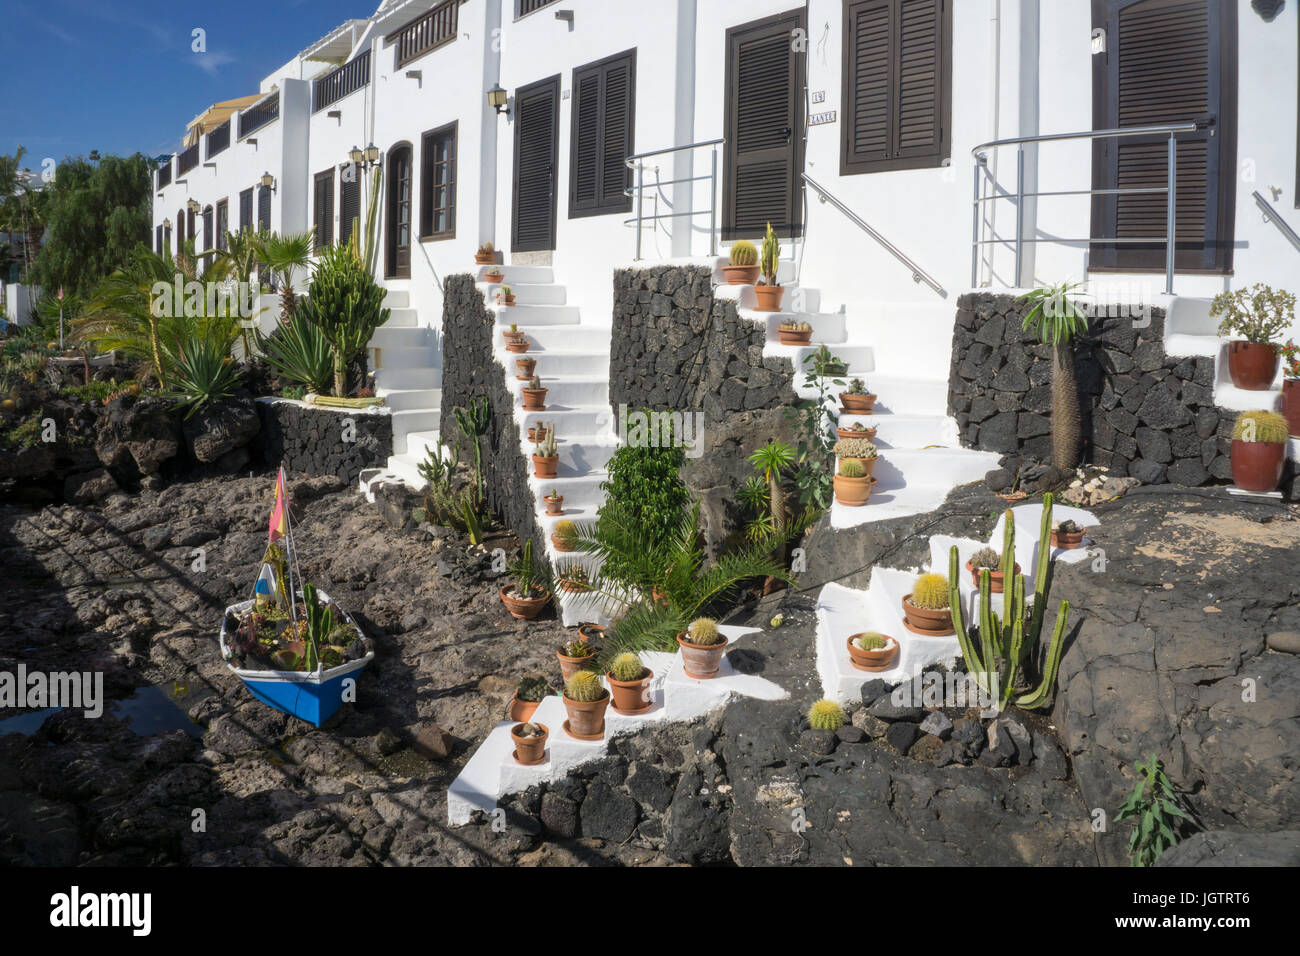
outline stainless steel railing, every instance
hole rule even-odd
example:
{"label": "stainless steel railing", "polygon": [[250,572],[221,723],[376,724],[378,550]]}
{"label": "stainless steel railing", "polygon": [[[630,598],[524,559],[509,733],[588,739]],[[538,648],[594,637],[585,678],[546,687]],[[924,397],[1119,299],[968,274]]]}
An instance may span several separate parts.
{"label": "stainless steel railing", "polygon": [[1253,194],[1253,198],[1260,209],[1266,222],[1272,222],[1293,247],[1300,251],[1300,236],[1280,216],[1273,207],[1257,189]]}
{"label": "stainless steel railing", "polygon": [[[978,287],[980,277],[980,251],[983,246],[1007,244],[1007,240],[995,237],[985,239],[981,204],[1006,199],[1014,202],[1016,214],[1015,245],[1015,285],[1023,285],[1024,244],[1044,242],[1073,243],[1163,243],[1166,247],[1166,294],[1172,294],[1175,261],[1177,133],[1196,131],[1199,127],[1194,121],[1170,124],[1039,135],[996,140],[978,145],[971,150],[976,162],[974,167],[971,286]],[[1151,135],[1168,135],[1166,185],[1162,187],[1146,187],[1044,191],[1025,192],[1025,145],[1070,140],[1116,139]],[[1026,238],[1024,234],[1024,200],[1061,196],[1133,195],[1131,194],[1164,194],[1167,198],[1166,234],[1162,237],[1145,237],[1091,236],[1080,240],[1054,237]],[[989,170],[989,153],[998,147],[1017,145],[1016,191],[1012,193],[1001,188]],[[992,192],[985,196],[982,188],[986,182],[991,184]]]}
{"label": "stainless steel railing", "polygon": [[[623,192],[634,200],[635,216],[625,221],[625,225],[636,225],[636,260],[642,260],[643,228],[645,221],[656,222],[663,219],[687,218],[688,222],[696,216],[707,214],[709,218],[709,230],[710,256],[717,255],[718,147],[726,141],[721,138],[666,148],[637,154],[627,157],[624,164],[636,174],[634,185]],[[709,201],[707,209],[674,210],[670,213],[646,215],[644,209],[645,190],[648,186],[657,191],[663,187],[681,183],[691,183],[709,181]],[[648,185],[645,180],[646,159],[694,150],[711,147],[711,170],[709,176],[696,176],[667,180],[656,179]]]}

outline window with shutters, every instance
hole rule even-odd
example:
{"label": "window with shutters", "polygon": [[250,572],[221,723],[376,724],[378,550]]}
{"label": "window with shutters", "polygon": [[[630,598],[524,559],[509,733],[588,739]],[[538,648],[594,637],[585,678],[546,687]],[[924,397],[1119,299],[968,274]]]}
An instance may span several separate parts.
{"label": "window with shutters", "polygon": [[163,228],[161,224],[155,227],[155,238],[154,251],[160,255],[165,252]]}
{"label": "window with shutters", "polygon": [[633,154],[636,50],[631,50],[575,70],[573,79],[572,138],[570,165],[570,218],[631,212],[632,201],[625,191],[631,187],[631,172],[626,165],[626,158]]}
{"label": "window with shutters", "polygon": [[228,200],[224,199],[218,202],[216,206],[216,248],[224,252],[227,248],[226,236],[229,231],[229,217]]}
{"label": "window with shutters", "polygon": [[348,163],[343,166],[340,173],[339,200],[340,215],[339,220],[339,244],[346,244],[350,242],[355,224],[359,226],[359,220],[361,213],[361,185],[362,171],[359,164]]}
{"label": "window with shutters", "polygon": [[196,222],[196,214],[192,211],[187,210],[185,214],[186,228],[186,240],[194,244],[197,237]]}
{"label": "window with shutters", "polygon": [[946,165],[951,147],[952,0],[847,0],[844,9],[841,175],[903,169],[928,168]]}
{"label": "window with shutters", "polygon": [[253,195],[254,189],[251,187],[241,192],[239,198],[239,228],[241,232],[252,228],[253,222]]}
{"label": "window with shutters", "polygon": [[176,223],[176,244],[175,251],[177,255],[181,254],[186,236],[186,219],[187,215],[186,210],[180,209],[177,214]]}
{"label": "window with shutters", "polygon": [[258,186],[258,217],[257,222],[259,231],[271,231],[271,189],[266,186]]}
{"label": "window with shutters", "polygon": [[456,222],[457,141],[458,123],[453,123],[424,134],[422,140],[420,206],[420,239],[438,240],[454,238]]}
{"label": "window with shutters", "polygon": [[204,208],[202,212],[203,228],[203,251],[211,250],[213,247],[213,232],[214,222],[212,205]]}
{"label": "window with shutters", "polygon": [[318,253],[322,249],[333,244],[334,194],[334,171],[331,169],[317,174],[314,181],[314,213],[315,249]]}

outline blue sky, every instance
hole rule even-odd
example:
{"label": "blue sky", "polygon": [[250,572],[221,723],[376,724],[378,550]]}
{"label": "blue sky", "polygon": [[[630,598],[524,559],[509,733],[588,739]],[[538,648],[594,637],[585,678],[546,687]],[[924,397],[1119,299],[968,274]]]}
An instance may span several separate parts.
{"label": "blue sky", "polygon": [[[92,149],[126,156],[138,150],[150,156],[175,150],[187,123],[211,103],[257,92],[260,79],[346,19],[369,17],[379,0],[0,0],[0,57],[6,79],[0,103],[0,152],[11,154],[20,143],[28,150],[23,165],[37,170],[42,159],[89,154]],[[194,28],[206,30],[206,53],[192,52]]]}

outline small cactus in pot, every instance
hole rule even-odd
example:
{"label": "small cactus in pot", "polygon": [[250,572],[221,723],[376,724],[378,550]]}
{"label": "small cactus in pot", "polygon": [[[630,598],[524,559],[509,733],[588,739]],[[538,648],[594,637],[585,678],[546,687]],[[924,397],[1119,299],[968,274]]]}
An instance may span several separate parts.
{"label": "small cactus in pot", "polygon": [[857,669],[870,672],[877,672],[892,669],[899,655],[899,645],[897,640],[883,633],[869,631],[851,635],[846,642],[852,666]]}
{"label": "small cactus in pot", "polygon": [[545,435],[535,444],[532,456],[535,478],[556,478],[558,466],[558,451],[554,424],[546,427]]}
{"label": "small cactus in pot", "polygon": [[1285,464],[1289,427],[1286,417],[1270,410],[1259,409],[1240,412],[1234,424],[1230,452],[1231,469],[1234,485],[1244,491],[1271,493],[1277,490]]}
{"label": "small cactus in pot", "polygon": [[605,677],[610,687],[613,709],[622,714],[635,714],[647,712],[653,704],[650,688],[653,672],[644,665],[636,653],[626,652],[618,655],[611,661]]}
{"label": "small cactus in pot", "polygon": [[559,515],[563,514],[563,504],[564,496],[558,493],[557,489],[553,488],[551,493],[544,498],[548,515]]}
{"label": "small cactus in pot", "polygon": [[515,747],[513,757],[520,765],[531,766],[544,762],[546,743],[549,736],[549,729],[543,724],[535,724],[526,720],[512,728],[511,734]]}
{"label": "small cactus in pot", "polygon": [[523,410],[538,411],[545,409],[545,399],[548,389],[542,386],[540,377],[533,375],[522,389],[523,403]]}
{"label": "small cactus in pot", "polygon": [[578,531],[576,524],[572,520],[564,519],[556,524],[551,535],[551,541],[558,552],[571,552],[575,550]]}
{"label": "small cactus in pot", "polygon": [[747,240],[737,240],[731,247],[729,257],[730,264],[722,268],[729,285],[752,285],[757,282],[760,271],[758,250],[753,243]]}
{"label": "small cactus in pot", "polygon": [[760,285],[755,287],[755,295],[758,301],[755,311],[766,312],[776,312],[780,311],[785,290],[778,281],[778,273],[781,248],[778,236],[769,222],[760,253],[760,263],[762,278]]}
{"label": "small cactus in pot", "polygon": [[930,636],[946,636],[954,634],[950,604],[950,585],[947,576],[935,573],[925,573],[916,578],[911,592],[902,599],[905,627],[914,633]]}
{"label": "small cactus in pot", "polygon": [[790,320],[781,323],[778,329],[778,339],[780,344],[789,345],[806,345],[810,343],[813,332],[811,324],[805,321]]}
{"label": "small cactus in pot", "polygon": [[515,365],[517,370],[516,379],[523,381],[530,381],[534,377],[534,373],[538,360],[531,358],[516,359]]}
{"label": "small cactus in pot", "polygon": [[695,679],[710,679],[716,676],[729,640],[720,632],[715,621],[710,618],[697,618],[677,637],[686,676]]}
{"label": "small cactus in pot", "polygon": [[851,507],[864,506],[869,500],[872,488],[876,481],[861,461],[855,458],[841,460],[838,472],[833,477],[833,486],[836,502]]}
{"label": "small cactus in pot", "polygon": [[583,670],[577,672],[567,680],[562,698],[568,717],[564,729],[569,735],[578,739],[593,740],[603,738],[605,729],[604,712],[610,702],[610,695],[601,682],[599,675],[595,671]]}
{"label": "small cactus in pot", "polygon": [[557,651],[557,657],[560,663],[562,679],[566,682],[575,674],[583,670],[590,669],[595,663],[595,650],[589,642],[581,638],[565,642]]}
{"label": "small cactus in pot", "polygon": [[843,414],[872,414],[877,396],[867,390],[865,383],[862,379],[856,378],[851,380],[849,387],[839,395]]}
{"label": "small cactus in pot", "polygon": [[[1003,556],[995,549],[991,547],[983,547],[976,551],[966,563],[966,568],[971,574],[973,586],[979,587],[982,572],[989,572],[991,593],[1003,593],[1005,576],[1008,569],[1004,566]],[[1020,565],[1015,562],[1014,567],[1015,572],[1020,572]]]}

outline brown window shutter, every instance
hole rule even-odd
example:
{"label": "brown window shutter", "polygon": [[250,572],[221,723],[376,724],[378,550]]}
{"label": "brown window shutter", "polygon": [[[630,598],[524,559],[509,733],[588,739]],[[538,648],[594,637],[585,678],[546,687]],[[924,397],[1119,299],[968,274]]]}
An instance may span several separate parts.
{"label": "brown window shutter", "polygon": [[241,232],[252,227],[253,221],[253,188],[251,187],[240,192],[239,203],[239,228]]}
{"label": "brown window shutter", "polygon": [[334,212],[333,179],[333,169],[315,175],[314,205],[315,249],[318,251],[333,244],[333,216]]}
{"label": "brown window shutter", "polygon": [[226,237],[229,230],[229,221],[228,200],[224,199],[218,202],[216,208],[216,247],[223,252],[227,249]]}
{"label": "brown window shutter", "polygon": [[570,218],[631,211],[631,199],[625,192],[631,182],[625,159],[633,152],[635,117],[635,49],[577,69],[574,74],[571,161]]}
{"label": "brown window shutter", "polygon": [[362,172],[359,164],[352,164],[341,174],[340,189],[340,214],[339,235],[341,244],[347,244],[351,239],[354,221],[359,219],[361,212],[361,180]]}
{"label": "brown window shutter", "polygon": [[270,231],[271,227],[271,192],[269,187],[263,186],[258,186],[258,231]]}

